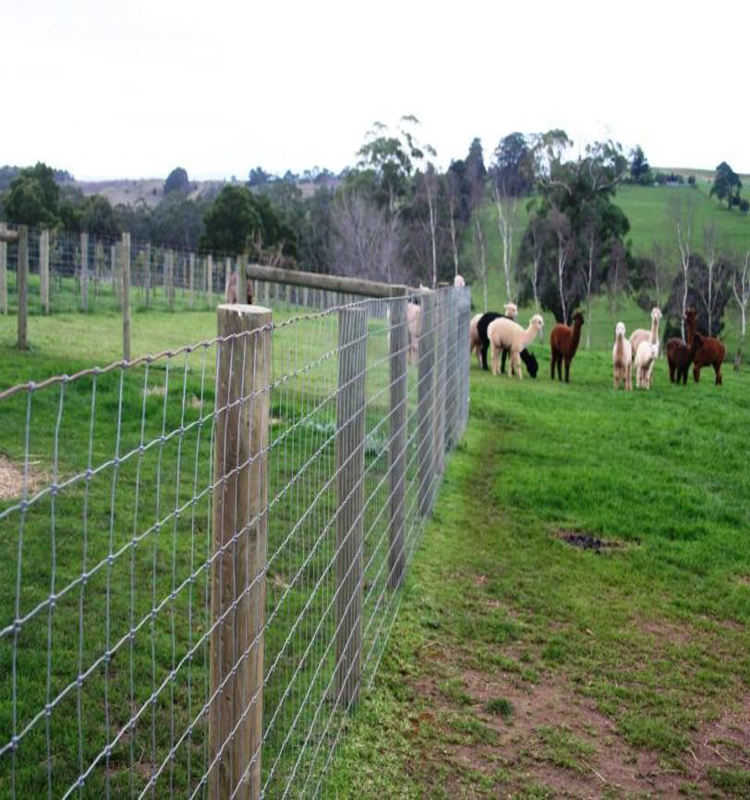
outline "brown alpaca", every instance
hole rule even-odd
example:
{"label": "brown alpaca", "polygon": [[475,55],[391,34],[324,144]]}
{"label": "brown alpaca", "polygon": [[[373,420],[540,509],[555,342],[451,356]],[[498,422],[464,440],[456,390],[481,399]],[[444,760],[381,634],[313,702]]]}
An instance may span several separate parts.
{"label": "brown alpaca", "polygon": [[[702,336],[702,345],[695,354],[693,362],[693,375],[695,382],[699,382],[701,367],[713,366],[715,373],[715,385],[723,384],[721,369],[726,353],[725,345],[718,338],[707,336]],[[687,343],[691,346],[695,332],[696,309],[692,307],[687,310],[685,315]]]}
{"label": "brown alpaca", "polygon": [[555,379],[555,367],[557,367],[558,377],[562,382],[562,363],[565,362],[565,383],[569,382],[569,376],[570,364],[576,353],[580,340],[581,329],[584,322],[584,318],[582,312],[576,312],[572,317],[573,324],[572,328],[562,324],[556,325],[552,330],[550,339],[551,351],[551,380]]}
{"label": "brown alpaca", "polygon": [[671,382],[679,384],[682,380],[683,385],[687,383],[687,378],[690,365],[699,349],[703,344],[703,338],[700,333],[695,333],[690,346],[684,341],[678,338],[673,338],[667,341],[666,350]]}

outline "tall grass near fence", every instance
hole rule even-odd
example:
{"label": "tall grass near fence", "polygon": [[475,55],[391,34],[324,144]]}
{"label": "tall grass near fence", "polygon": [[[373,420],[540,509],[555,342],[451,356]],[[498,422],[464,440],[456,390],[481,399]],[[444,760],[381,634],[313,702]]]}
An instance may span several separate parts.
{"label": "tall grass near fence", "polygon": [[399,604],[401,581],[441,481],[443,453],[461,438],[468,413],[468,290],[448,289],[422,295],[417,364],[407,364],[406,297],[364,301],[280,322],[226,311],[241,327],[192,347],[110,367],[13,387],[0,395],[0,609],[0,755],[0,796],[116,796],[304,796],[317,794],[350,714],[375,673]]}

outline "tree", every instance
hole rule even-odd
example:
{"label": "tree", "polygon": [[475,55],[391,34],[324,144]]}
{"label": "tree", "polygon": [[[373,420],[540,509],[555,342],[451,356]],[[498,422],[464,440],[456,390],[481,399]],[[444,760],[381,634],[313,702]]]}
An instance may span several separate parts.
{"label": "tree", "polygon": [[163,193],[166,196],[174,192],[178,192],[185,195],[189,193],[190,189],[190,184],[187,171],[181,167],[177,167],[171,171],[164,184]]}
{"label": "tree", "polygon": [[534,180],[534,158],[532,150],[523,134],[516,132],[508,135],[501,139],[494,153],[495,159],[490,169],[490,173],[497,185],[501,187],[503,196],[520,197],[530,194],[533,188]]}
{"label": "tree", "polygon": [[627,252],[622,242],[618,241],[613,244],[610,251],[609,262],[607,273],[607,290],[610,302],[610,308],[613,314],[617,311],[620,296],[627,285],[628,281],[628,265]]}
{"label": "tree", "polygon": [[5,213],[10,221],[20,224],[47,226],[55,226],[59,221],[59,207],[60,189],[55,180],[55,170],[40,162],[33,167],[23,169],[11,182],[10,187],[3,199]]}
{"label": "tree", "polygon": [[699,262],[699,266],[703,268],[702,274],[695,277],[694,284],[707,318],[707,330],[711,336],[719,332],[716,324],[717,312],[726,305],[726,301],[729,290],[729,280],[730,270],[726,260],[719,258],[716,224],[712,222],[704,228],[703,237],[704,243],[705,261]]}
{"label": "tree", "polygon": [[488,309],[488,278],[485,241],[479,214],[475,214],[473,220],[474,224],[473,231],[474,263],[474,272],[481,279],[483,290],[483,309],[486,313]]}
{"label": "tree", "polygon": [[392,283],[404,280],[405,274],[400,256],[400,224],[398,219],[388,215],[387,210],[365,196],[344,191],[337,197],[333,211],[333,234],[332,249],[333,267],[336,273]]}
{"label": "tree", "polygon": [[[465,160],[465,169],[467,182],[472,188],[472,198],[474,202],[473,208],[484,198],[484,188],[487,172],[484,162],[482,145],[480,138],[474,138],[470,145],[468,154]],[[481,194],[476,193],[476,187],[482,185],[482,190]]]}
{"label": "tree", "polygon": [[710,192],[710,196],[716,195],[719,201],[726,200],[728,209],[735,205],[740,205],[740,192],[742,185],[740,178],[726,162],[722,162],[716,169],[714,181]]}
{"label": "tree", "polygon": [[734,367],[735,371],[739,370],[747,331],[747,314],[748,302],[750,299],[750,249],[745,254],[741,269],[735,269],[733,275],[732,288],[733,294],[740,310],[741,320],[741,329],[737,352],[734,362]]}
{"label": "tree", "polygon": [[225,252],[236,255],[245,251],[249,243],[261,229],[262,224],[260,215],[253,201],[253,196],[248,189],[234,185],[224,186],[205,216],[204,224],[205,228],[201,240],[201,247],[206,250],[217,252]]}
{"label": "tree", "polygon": [[120,234],[120,227],[114,211],[108,199],[101,195],[94,195],[85,199],[80,218],[80,225],[81,229],[96,237],[105,238],[114,238]]}
{"label": "tree", "polygon": [[512,302],[518,299],[518,291],[514,294],[511,288],[511,274],[513,255],[513,249],[518,223],[519,201],[518,197],[508,193],[506,188],[502,182],[496,178],[492,184],[493,195],[498,216],[498,229],[502,246],[502,264],[504,272],[507,302]]}
{"label": "tree", "polygon": [[[626,176],[628,164],[619,144],[607,141],[591,145],[575,160],[563,161],[562,157],[570,143],[563,131],[551,131],[534,139],[540,199],[524,234],[526,259],[530,250],[531,233],[530,226],[540,223],[548,227],[549,235],[543,238],[544,248],[538,261],[539,297],[542,308],[554,313],[558,321],[567,322],[586,295],[586,288],[589,284],[592,291],[604,281],[609,257],[615,247],[622,246],[626,262],[630,257],[623,240],[629,230],[629,220],[613,200],[617,187]],[[520,296],[528,298],[531,293],[527,278]],[[618,260],[618,274],[626,274],[626,270],[621,270]],[[589,266],[591,270],[590,285],[588,280]],[[592,249],[586,247],[587,240]]]}
{"label": "tree", "polygon": [[255,168],[251,169],[249,173],[248,186],[253,188],[263,186],[267,184],[273,180],[273,176],[265,171],[260,165]]}
{"label": "tree", "polygon": [[668,208],[668,213],[675,228],[682,275],[682,299],[680,313],[680,324],[681,338],[685,339],[685,327],[684,318],[688,302],[689,275],[691,260],[693,228],[694,224],[695,202],[692,196],[672,198]]}
{"label": "tree", "polygon": [[638,145],[631,151],[630,174],[632,182],[643,185],[652,185],[653,179],[650,166],[640,145]]}

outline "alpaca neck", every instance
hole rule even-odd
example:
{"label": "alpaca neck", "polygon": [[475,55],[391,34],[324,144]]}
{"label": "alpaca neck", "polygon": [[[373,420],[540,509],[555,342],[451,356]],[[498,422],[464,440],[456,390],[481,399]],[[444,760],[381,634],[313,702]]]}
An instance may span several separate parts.
{"label": "alpaca neck", "polygon": [[659,317],[654,317],[652,321],[651,332],[651,344],[658,344],[659,338],[658,334],[659,332]]}
{"label": "alpaca neck", "polygon": [[624,353],[625,345],[624,346],[625,338],[623,333],[617,333],[616,336],[616,354],[619,360],[624,357]]}
{"label": "alpaca neck", "polygon": [[695,317],[689,317],[687,321],[686,336],[687,344],[692,347],[695,336]]}
{"label": "alpaca neck", "polygon": [[532,343],[536,337],[537,333],[536,329],[532,323],[530,323],[529,327],[525,330],[521,339],[519,350],[525,349],[528,345]]}
{"label": "alpaca neck", "polygon": [[573,355],[577,352],[577,348],[579,344],[580,340],[581,330],[581,324],[577,320],[574,325],[573,330],[571,342],[570,354]]}

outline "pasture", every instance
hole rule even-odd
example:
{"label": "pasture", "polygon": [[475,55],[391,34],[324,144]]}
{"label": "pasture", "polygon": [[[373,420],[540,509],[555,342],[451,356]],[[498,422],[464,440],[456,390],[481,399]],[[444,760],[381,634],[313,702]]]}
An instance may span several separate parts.
{"label": "pasture", "polygon": [[423,538],[374,694],[354,723],[333,781],[343,797],[355,787],[362,796],[437,797],[746,796],[750,795],[750,471],[747,450],[747,421],[750,417],[750,374],[727,371],[723,388],[706,381],[680,388],[669,383],[665,358],[658,360],[652,392],[613,392],[610,355],[578,351],[568,386],[549,380],[549,350],[534,346],[541,363],[537,381],[495,378],[472,365],[470,422],[465,440],[451,460],[441,500]]}

